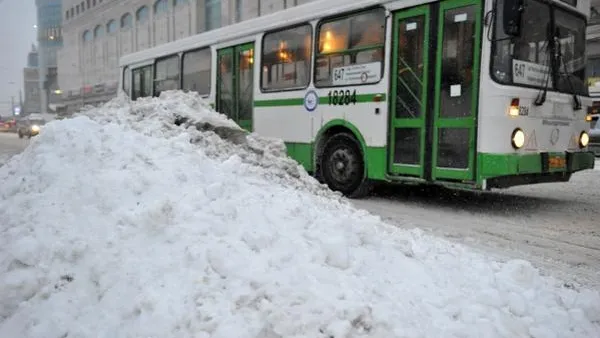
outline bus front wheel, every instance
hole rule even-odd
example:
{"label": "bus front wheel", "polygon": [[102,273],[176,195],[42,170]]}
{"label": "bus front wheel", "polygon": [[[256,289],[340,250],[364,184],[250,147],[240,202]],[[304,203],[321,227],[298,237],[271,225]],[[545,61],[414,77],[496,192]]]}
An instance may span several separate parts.
{"label": "bus front wheel", "polygon": [[321,159],[320,171],[320,175],[327,185],[334,191],[338,191],[351,198],[358,198],[363,197],[369,193],[371,184],[365,176],[365,165],[359,142],[351,135],[347,133],[342,133],[331,136],[325,143]]}

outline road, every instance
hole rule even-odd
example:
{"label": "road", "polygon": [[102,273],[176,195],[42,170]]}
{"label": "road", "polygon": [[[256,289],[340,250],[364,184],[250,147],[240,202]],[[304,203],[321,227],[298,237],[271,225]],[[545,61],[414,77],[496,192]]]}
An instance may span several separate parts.
{"label": "road", "polygon": [[500,259],[526,259],[535,264],[543,274],[549,273],[574,285],[583,285],[600,289],[600,161],[596,160],[596,169],[575,173],[570,182],[516,187],[482,194],[412,187],[404,187],[377,191],[378,196],[352,202],[356,206],[381,216],[385,221],[403,228],[419,228],[452,241],[462,243]]}
{"label": "road", "polygon": [[21,139],[18,137],[16,133],[12,133],[0,132],[0,166],[2,166],[9,158],[25,149],[29,143],[29,139],[25,138]]}
{"label": "road", "polygon": [[[600,161],[596,161],[596,169],[575,174],[570,182],[517,187],[483,194],[419,188],[405,186],[392,189],[381,189],[371,198],[352,201],[356,206],[381,216],[385,221],[403,228],[419,228],[431,233],[466,245],[502,260],[517,258],[529,260],[545,273],[549,273],[574,285],[582,284],[600,289]],[[0,133],[0,167],[11,156],[23,150],[29,141],[25,139],[20,139],[14,134]]]}

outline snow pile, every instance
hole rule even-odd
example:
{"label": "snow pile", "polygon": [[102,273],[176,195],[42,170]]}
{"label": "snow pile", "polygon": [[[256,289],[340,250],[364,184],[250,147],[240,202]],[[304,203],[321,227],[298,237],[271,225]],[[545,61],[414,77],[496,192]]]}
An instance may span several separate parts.
{"label": "snow pile", "polygon": [[[320,186],[278,154],[277,145],[261,139],[254,144],[241,135],[237,145],[217,137],[215,132],[172,126],[174,116],[184,117],[196,108],[196,122],[225,127],[228,122],[198,104],[202,102],[191,94],[171,93],[162,98],[147,99],[131,104],[116,100],[83,116],[50,123],[26,150],[0,169],[0,337],[250,337],[254,338],[309,337],[600,337],[600,294],[596,291],[571,289],[543,277],[526,261],[495,262],[461,247],[416,231],[405,231],[382,223],[378,218],[358,210]],[[261,154],[254,149],[260,143],[273,149]]]}
{"label": "snow pile", "polygon": [[205,155],[217,160],[224,161],[235,155],[244,163],[253,165],[245,168],[274,182],[309,190],[319,195],[342,196],[329,190],[309,176],[298,163],[288,157],[286,148],[282,140],[264,137],[254,134],[249,134],[226,116],[214,112],[207,103],[196,93],[185,93],[178,91],[161,92],[161,98],[140,98],[133,105],[125,98],[115,99],[103,107],[86,111],[82,114],[102,123],[118,123],[128,130],[133,130],[148,136],[159,137],[175,137],[186,131],[191,141],[201,147]]}

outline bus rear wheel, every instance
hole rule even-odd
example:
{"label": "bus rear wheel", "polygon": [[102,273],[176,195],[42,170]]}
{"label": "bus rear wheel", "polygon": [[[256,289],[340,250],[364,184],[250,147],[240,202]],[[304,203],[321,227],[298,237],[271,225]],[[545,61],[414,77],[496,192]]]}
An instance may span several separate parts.
{"label": "bus rear wheel", "polygon": [[332,135],[325,143],[321,159],[320,172],[321,177],[331,190],[338,191],[351,198],[358,198],[363,197],[369,193],[371,185],[365,176],[365,165],[359,143],[352,135],[345,133]]}

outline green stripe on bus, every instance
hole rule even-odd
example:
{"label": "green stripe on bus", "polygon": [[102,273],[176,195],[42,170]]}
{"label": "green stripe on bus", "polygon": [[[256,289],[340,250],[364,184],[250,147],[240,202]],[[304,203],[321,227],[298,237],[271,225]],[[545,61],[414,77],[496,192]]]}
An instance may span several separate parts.
{"label": "green stripe on bus", "polygon": [[257,107],[267,107],[290,106],[299,106],[303,105],[304,100],[301,98],[292,98],[290,99],[284,99],[262,100],[255,100],[254,102],[254,106]]}
{"label": "green stripe on bus", "polygon": [[[284,99],[262,100],[254,100],[254,107],[269,107],[292,106],[301,106],[305,103],[303,98],[291,98],[289,99]],[[375,96],[379,95],[381,97],[378,101],[382,102],[386,100],[386,94],[382,93],[375,93],[371,94],[360,94],[356,96],[357,103],[364,103],[375,102]],[[327,105],[329,103],[329,99],[327,96],[319,97],[319,104]]]}

